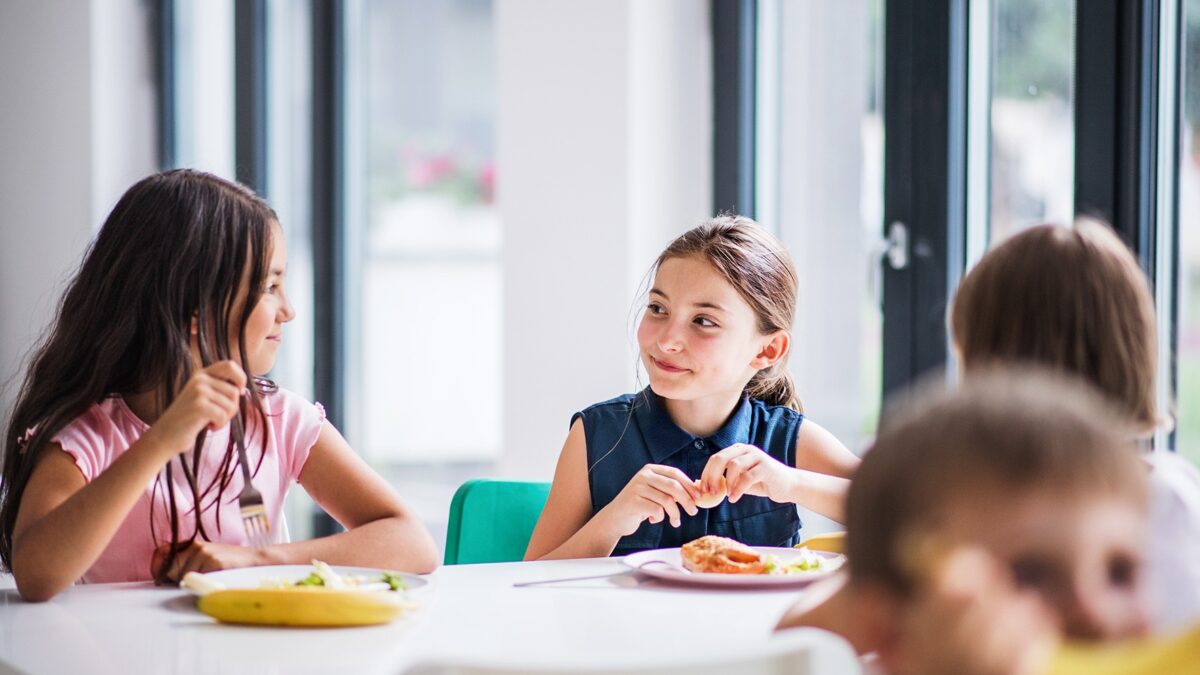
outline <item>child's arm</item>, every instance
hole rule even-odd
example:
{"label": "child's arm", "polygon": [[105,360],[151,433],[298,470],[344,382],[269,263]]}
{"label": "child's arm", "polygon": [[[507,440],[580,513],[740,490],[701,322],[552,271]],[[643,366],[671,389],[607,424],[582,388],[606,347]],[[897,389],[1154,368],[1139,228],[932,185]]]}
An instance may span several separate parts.
{"label": "child's arm", "polygon": [[577,420],[572,426],[560,457],[548,500],[532,536],[525,556],[526,560],[601,557],[610,555],[621,537],[633,533],[645,519],[655,524],[667,518],[677,527],[680,522],[680,506],[692,516],[698,511],[694,501],[699,495],[691,481],[680,471],[672,467],[648,465],[636,474],[616,498],[593,516],[587,466],[586,443],[582,420]]}
{"label": "child's arm", "polygon": [[853,453],[830,432],[811,420],[805,419],[799,429],[796,447],[796,468],[842,478],[851,478],[861,462],[860,458]]}
{"label": "child's arm", "polygon": [[70,456],[55,442],[46,447],[26,486],[14,528],[12,570],[19,592],[26,601],[37,602],[48,600],[80,578],[99,557],[129,512],[162,467],[175,455],[154,444],[139,441],[92,482],[88,484]]}
{"label": "child's arm", "polygon": [[256,564],[309,564],[314,558],[332,564],[382,568],[418,573],[432,572],[439,563],[437,551],[430,534],[392,488],[357,455],[337,430],[326,420],[298,478],[299,482],[316,502],[347,529],[343,532],[320,538],[252,549],[246,547],[197,542],[180,554],[167,574],[168,578],[179,580],[189,571],[204,572],[247,565],[242,560],[247,551],[257,551],[260,558]]}
{"label": "child's arm", "polygon": [[88,484],[68,454],[56,443],[47,444],[25,487],[13,532],[12,572],[22,597],[30,601],[46,601],[81,577],[102,553],[144,490],[164,465],[177,454],[191,448],[197,434],[206,426],[220,429],[236,414],[240,392],[246,381],[241,368],[227,360],[196,373],[158,421],[120,457]]}

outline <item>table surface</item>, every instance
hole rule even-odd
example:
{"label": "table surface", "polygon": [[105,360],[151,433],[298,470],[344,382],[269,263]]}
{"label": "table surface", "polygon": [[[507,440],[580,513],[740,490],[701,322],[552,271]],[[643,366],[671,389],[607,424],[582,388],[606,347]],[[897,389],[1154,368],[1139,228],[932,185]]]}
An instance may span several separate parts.
{"label": "table surface", "polygon": [[[593,666],[631,664],[677,654],[693,658],[728,654],[732,650],[751,650],[769,640],[774,623],[803,589],[728,590],[670,585],[629,570],[618,558],[447,566],[428,576],[432,584],[410,594],[420,608],[386,626],[328,629],[225,626],[194,610],[193,598],[183,591],[144,584],[83,585],[70,588],[46,604],[25,604],[13,589],[0,590],[0,672],[179,673],[240,672],[326,672],[397,673],[415,662],[453,658],[497,664],[576,663]],[[611,575],[604,578],[516,588],[516,582],[584,576]]]}

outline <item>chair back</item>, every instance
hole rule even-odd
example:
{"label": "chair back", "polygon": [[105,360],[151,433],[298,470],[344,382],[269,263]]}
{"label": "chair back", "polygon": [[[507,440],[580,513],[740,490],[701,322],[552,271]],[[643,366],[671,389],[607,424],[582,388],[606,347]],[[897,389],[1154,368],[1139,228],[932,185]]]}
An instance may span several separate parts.
{"label": "chair back", "polygon": [[522,560],[533,530],[545,505],[550,489],[550,483],[481,479],[473,479],[460,486],[453,497],[450,508],[444,563],[448,565],[472,563],[505,562]]}

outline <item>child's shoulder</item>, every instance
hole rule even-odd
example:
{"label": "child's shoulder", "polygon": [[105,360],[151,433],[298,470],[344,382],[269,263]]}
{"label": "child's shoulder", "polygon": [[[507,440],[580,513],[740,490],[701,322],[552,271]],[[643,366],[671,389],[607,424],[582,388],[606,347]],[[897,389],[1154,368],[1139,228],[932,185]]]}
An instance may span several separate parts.
{"label": "child's shoulder", "polygon": [[645,391],[625,394],[604,401],[593,404],[580,411],[577,415],[589,415],[597,413],[605,413],[609,412],[626,413],[635,408],[646,403],[645,396]]}
{"label": "child's shoulder", "polygon": [[302,395],[272,383],[262,388],[262,398],[265,412],[270,416],[314,418],[318,422],[322,421],[327,417],[322,403],[310,401]]}
{"label": "child's shoulder", "polygon": [[116,394],[107,396],[92,404],[81,413],[64,425],[58,433],[62,435],[74,434],[83,435],[110,436],[113,429],[119,429],[125,432],[139,432],[144,430],[146,426],[126,405],[122,397]]}
{"label": "child's shoulder", "polygon": [[782,422],[798,422],[803,420],[805,416],[803,413],[785,405],[775,404],[768,403],[759,399],[751,398],[748,399],[752,414],[758,418],[764,418],[770,420],[778,420]]}

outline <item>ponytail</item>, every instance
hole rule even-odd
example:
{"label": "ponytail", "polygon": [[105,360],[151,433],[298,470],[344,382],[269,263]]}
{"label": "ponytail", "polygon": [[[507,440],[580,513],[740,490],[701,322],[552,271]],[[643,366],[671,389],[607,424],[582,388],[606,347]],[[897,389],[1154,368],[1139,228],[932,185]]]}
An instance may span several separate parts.
{"label": "ponytail", "polygon": [[785,406],[802,413],[804,412],[802,404],[798,397],[795,382],[787,367],[786,359],[755,374],[747,384],[744,391],[749,398],[761,400],[770,405]]}

